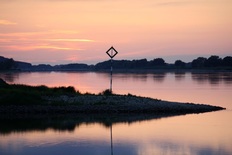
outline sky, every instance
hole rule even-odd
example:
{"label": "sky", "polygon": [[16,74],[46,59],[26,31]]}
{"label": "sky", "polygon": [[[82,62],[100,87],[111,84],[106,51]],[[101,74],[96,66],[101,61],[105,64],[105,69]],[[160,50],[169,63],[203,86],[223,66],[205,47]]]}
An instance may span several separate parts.
{"label": "sky", "polygon": [[167,62],[173,62],[178,59],[188,62],[200,56],[207,57],[212,55],[227,56],[232,56],[232,0],[126,0],[28,0],[0,0],[0,56],[11,58],[15,60],[25,61],[34,64],[53,64],[80,63],[95,64],[101,61],[106,61],[110,57],[105,53],[112,45],[118,52],[114,59],[120,60],[125,59],[129,60],[145,58],[149,60],[156,58],[162,58]]}

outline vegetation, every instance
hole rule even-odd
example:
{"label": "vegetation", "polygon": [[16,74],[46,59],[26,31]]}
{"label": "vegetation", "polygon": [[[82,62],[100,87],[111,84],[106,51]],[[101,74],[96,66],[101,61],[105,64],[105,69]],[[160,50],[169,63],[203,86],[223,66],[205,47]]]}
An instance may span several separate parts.
{"label": "vegetation", "polygon": [[224,58],[223,59],[218,56],[212,56],[207,59],[207,58],[200,57],[196,59],[195,58],[192,62],[192,67],[195,68],[213,68],[224,67],[224,68],[228,67],[232,67],[232,57],[230,56],[228,56]]}
{"label": "vegetation", "polygon": [[[147,61],[147,59],[133,60],[132,61],[128,60],[114,60],[113,63],[113,68],[116,69],[146,69],[159,68],[163,68],[167,67],[167,63],[161,58],[157,58],[150,61]],[[111,62],[109,61],[104,61],[106,62],[102,62],[95,65],[95,69],[97,70],[104,69],[109,69],[111,65]]]}
{"label": "vegetation", "polygon": [[[132,61],[126,60],[114,60],[113,63],[113,68],[116,69],[164,69],[212,69],[232,69],[232,57],[228,56],[224,58],[223,59],[218,56],[210,56],[207,60],[207,58],[200,57],[196,59],[195,59],[191,62],[184,62],[181,60],[176,60],[174,64],[169,64],[165,62],[162,58],[157,58],[150,61],[147,61],[147,59],[133,60]],[[104,61],[106,62],[102,62],[95,65],[95,69],[97,70],[104,69],[109,69],[112,62],[108,61]]]}
{"label": "vegetation", "polygon": [[10,85],[0,79],[0,117],[2,114],[5,118],[5,114],[33,114],[31,115],[40,114],[76,114],[81,113],[90,114],[97,113],[101,114],[105,113],[112,114],[110,113],[123,114],[134,113],[141,114],[159,114],[157,113],[164,114],[162,113],[171,114],[180,114],[197,113],[215,111],[225,109],[221,107],[200,104],[196,104],[172,102],[163,101],[155,99],[136,96],[130,94],[126,95],[120,95],[112,94],[111,90],[106,90],[101,93],[97,95],[93,94],[82,94],[74,89],[73,87],[57,87],[49,88],[45,86],[37,86],[15,85],[17,84]]}
{"label": "vegetation", "polygon": [[[53,100],[49,102],[47,98],[51,97],[52,98],[58,98],[61,96],[66,96],[70,97],[77,96],[86,96],[93,95],[95,94],[88,93],[82,94],[73,87],[72,86],[64,87],[53,87],[51,88],[43,85],[39,86],[31,86],[18,84],[14,84],[10,85],[0,78],[0,105],[30,105],[47,104],[47,103],[55,105],[61,105],[65,103],[66,102],[61,99],[55,100]],[[108,89],[107,89],[97,94],[100,95],[106,96],[115,95]],[[79,103],[72,103],[75,104],[81,104]],[[99,104],[103,104],[100,101]]]}
{"label": "vegetation", "polygon": [[107,89],[102,92],[98,94],[100,95],[105,95],[106,96],[113,95],[112,91],[108,89]]}
{"label": "vegetation", "polygon": [[14,69],[12,68],[16,67],[15,61],[12,59],[4,59],[4,58],[0,56],[0,70],[5,70]]}
{"label": "vegetation", "polygon": [[[223,58],[221,58],[218,56],[213,55],[208,58],[200,57],[199,57],[191,62],[184,62],[181,60],[176,60],[174,64],[170,64],[165,62],[162,58],[156,58],[152,60],[148,61],[147,59],[131,60],[113,60],[113,68],[116,69],[120,70],[141,69],[227,69],[231,70],[232,68],[232,58],[231,56],[227,56]],[[15,61],[12,59],[5,58],[0,56],[0,70],[9,70],[13,69],[34,71],[69,71],[76,70],[85,71],[92,70],[96,71],[101,70],[107,70],[111,68],[111,62],[110,60],[98,63],[95,65],[79,64],[77,63],[73,64],[57,65],[53,66],[45,64],[33,65],[29,64],[31,63],[21,62]]]}
{"label": "vegetation", "polygon": [[70,87],[59,87],[49,88],[46,86],[32,86],[13,84],[14,85],[9,85],[6,83],[1,79],[0,80],[0,105],[30,105],[41,104],[46,103],[44,99],[42,98],[45,96],[51,96],[70,95],[78,95],[81,93],[80,92],[75,90],[74,87],[68,86]]}

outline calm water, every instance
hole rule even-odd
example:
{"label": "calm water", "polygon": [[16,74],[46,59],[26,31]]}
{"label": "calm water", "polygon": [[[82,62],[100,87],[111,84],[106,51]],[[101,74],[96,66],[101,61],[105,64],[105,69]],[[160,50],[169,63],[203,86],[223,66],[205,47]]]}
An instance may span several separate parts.
{"label": "calm water", "polygon": [[[75,119],[52,119],[46,117],[42,120],[35,119],[25,120],[16,123],[12,120],[7,121],[1,120],[0,133],[0,155],[21,155],[40,154],[47,155],[54,154],[58,155],[67,154],[72,155],[95,154],[122,155],[120,154],[135,155],[174,154],[199,155],[227,155],[232,154],[232,73],[165,73],[161,72],[159,73],[145,73],[141,74],[137,73],[118,73],[113,75],[113,92],[120,94],[127,94],[127,93],[172,101],[202,103],[220,106],[227,108],[227,110],[200,114],[193,114],[181,116],[165,117],[157,119],[148,119],[144,121],[130,121],[132,122],[118,121],[112,122],[108,124],[100,119],[86,118],[87,116],[82,119],[79,117]],[[109,88],[109,82],[110,78],[108,73],[82,72],[35,72],[33,73],[0,73],[0,77],[10,83],[36,85],[59,86],[73,86],[81,92],[85,92],[98,93]]]}

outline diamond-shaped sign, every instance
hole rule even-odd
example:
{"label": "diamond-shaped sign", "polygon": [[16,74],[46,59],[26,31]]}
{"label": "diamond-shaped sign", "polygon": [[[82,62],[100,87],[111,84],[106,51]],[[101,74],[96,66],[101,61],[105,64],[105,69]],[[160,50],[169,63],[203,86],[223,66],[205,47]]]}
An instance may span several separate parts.
{"label": "diamond-shaped sign", "polygon": [[111,59],[118,54],[118,53],[113,46],[109,49],[108,49],[106,53],[108,54]]}

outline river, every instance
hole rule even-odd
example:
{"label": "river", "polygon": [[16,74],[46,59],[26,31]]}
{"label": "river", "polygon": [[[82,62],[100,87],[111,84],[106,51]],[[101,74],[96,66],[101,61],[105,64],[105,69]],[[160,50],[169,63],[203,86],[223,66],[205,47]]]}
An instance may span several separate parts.
{"label": "river", "polygon": [[[120,121],[109,124],[102,123],[98,121],[94,121],[83,122],[79,120],[76,124],[72,122],[72,127],[63,129],[55,127],[52,125],[43,126],[36,122],[42,121],[26,120],[22,123],[11,121],[8,122],[1,120],[0,135],[0,155],[27,155],[31,154],[35,155],[40,154],[47,155],[54,154],[58,155],[65,154],[100,154],[117,155],[121,154],[134,155],[147,155],[160,154],[167,155],[171,154],[200,155],[228,155],[232,154],[232,125],[231,121],[232,115],[232,72],[160,72],[152,73],[114,73],[112,89],[114,93],[121,94],[131,94],[171,101],[199,103],[225,107],[227,110],[206,113],[164,117],[153,119],[149,119],[142,121],[129,121],[131,122]],[[98,93],[110,88],[110,77],[109,73],[91,72],[18,72],[16,73],[0,73],[0,77],[9,83],[35,85],[45,85],[50,87],[65,86],[73,86],[81,92]],[[57,124],[70,122],[70,120],[56,119]],[[46,116],[46,121],[51,124],[52,118],[50,121]],[[32,126],[27,124],[35,124]],[[23,124],[23,127],[19,126]]]}

